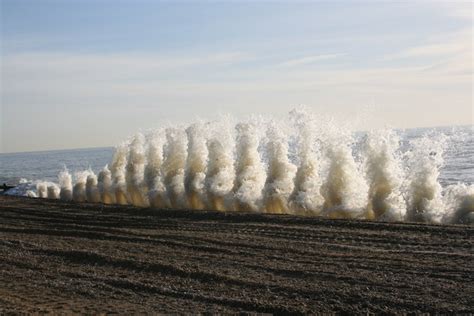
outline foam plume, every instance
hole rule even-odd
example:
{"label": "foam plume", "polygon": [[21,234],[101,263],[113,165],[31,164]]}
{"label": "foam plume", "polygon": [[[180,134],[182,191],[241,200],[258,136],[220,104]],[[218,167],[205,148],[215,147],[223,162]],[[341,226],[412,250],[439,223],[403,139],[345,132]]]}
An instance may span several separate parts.
{"label": "foam plume", "polygon": [[75,174],[76,181],[74,186],[73,189],[73,200],[77,202],[84,202],[87,200],[86,189],[87,178],[88,178],[90,172],[88,169],[87,171],[77,172]]}
{"label": "foam plume", "polygon": [[323,142],[323,150],[325,158],[328,162],[328,169],[327,174],[321,189],[321,193],[324,198],[323,213],[330,218],[355,218],[364,217],[366,212],[368,187],[362,175],[354,158],[351,147],[353,140],[352,135],[347,132],[347,129],[332,125],[328,125],[324,141]]}
{"label": "foam plume", "polygon": [[[304,110],[291,111],[288,120],[266,120],[257,118],[235,123],[226,118],[208,123],[199,121],[185,127],[160,128],[144,135],[139,133],[117,147],[110,165],[106,165],[97,175],[91,170],[75,172],[73,178],[66,168],[58,174],[58,184],[47,182],[25,182],[11,192],[23,191],[25,195],[82,202],[130,205],[158,208],[188,208],[202,210],[267,212],[265,213],[288,213],[309,216],[324,216],[332,218],[360,218],[390,221],[412,221],[459,224],[472,224],[474,220],[474,185],[470,183],[457,183],[443,188],[438,178],[444,163],[443,155],[449,138],[441,134],[414,135],[409,142],[402,142],[397,131],[386,129],[355,134],[351,127],[335,121],[315,116]],[[450,143],[465,144],[459,133],[453,133]],[[464,133],[469,147],[473,144]]]}
{"label": "foam plume", "polygon": [[115,195],[115,200],[117,204],[124,205],[128,204],[126,186],[126,181],[125,170],[127,162],[127,144],[123,143],[117,147],[112,161],[111,169],[113,190]]}
{"label": "foam plume", "polygon": [[181,128],[168,128],[166,131],[167,142],[165,146],[165,159],[163,163],[164,184],[168,194],[168,207],[176,208],[185,207],[187,205],[185,196],[184,177],[184,170],[186,162],[187,152],[187,140],[185,131]]}
{"label": "foam plume", "polygon": [[316,147],[316,125],[314,119],[305,111],[292,111],[292,118],[297,130],[297,154],[299,158],[299,163],[294,182],[294,189],[290,199],[290,205],[293,213],[304,215],[315,215],[320,213],[324,200],[320,192],[321,184],[319,165],[318,160],[322,160]]}
{"label": "foam plume", "polygon": [[129,146],[128,159],[126,166],[126,179],[128,198],[129,203],[136,206],[145,207],[149,205],[146,193],[144,179],[145,162],[144,143],[144,136],[140,133],[134,136]]}
{"label": "foam plume", "polygon": [[58,185],[54,183],[49,183],[51,184],[47,185],[47,197],[50,199],[59,199],[60,195],[60,189]]}
{"label": "foam plume", "polygon": [[411,141],[412,150],[407,154],[409,171],[408,180],[409,184],[408,191],[408,202],[406,215],[406,219],[410,221],[429,222],[439,222],[442,216],[440,212],[444,209],[441,192],[442,188],[438,180],[439,174],[439,170],[443,163],[443,154],[446,143],[446,138],[442,135],[433,135],[426,134],[422,138]]}
{"label": "foam plume", "polygon": [[86,180],[86,201],[96,203],[101,202],[101,197],[100,192],[98,186],[98,181],[97,177],[94,172],[90,170]]}
{"label": "foam plume", "polygon": [[166,188],[163,181],[162,169],[163,159],[163,149],[166,139],[164,130],[163,129],[149,133],[147,137],[147,147],[146,152],[147,164],[144,171],[144,177],[148,192],[148,198],[149,202],[152,207],[164,207],[168,206]]}
{"label": "foam plume", "polygon": [[99,172],[98,177],[98,188],[100,196],[101,201],[105,204],[114,204],[115,202],[115,194],[112,187],[112,175],[110,170],[107,165]]}
{"label": "foam plume", "polygon": [[391,130],[386,129],[381,131],[370,132],[365,139],[363,149],[364,153],[367,178],[369,185],[368,200],[369,198],[368,215],[369,218],[392,220],[402,220],[405,213],[405,204],[401,192],[401,187],[403,179],[401,165],[401,160],[397,153],[399,146],[399,137]]}
{"label": "foam plume", "polygon": [[443,223],[460,224],[474,224],[474,184],[468,185],[460,183],[456,185],[451,185],[446,188],[446,191],[443,197],[446,213],[443,217],[442,221]]}
{"label": "foam plume", "polygon": [[223,211],[232,209],[230,202],[232,190],[234,183],[235,173],[233,163],[233,157],[232,152],[234,143],[231,128],[226,120],[218,123],[214,123],[212,127],[213,131],[207,143],[209,154],[209,158],[207,167],[206,182],[205,181],[208,201],[208,206],[210,209]]}
{"label": "foam plume", "polygon": [[263,206],[266,212],[273,213],[289,213],[289,209],[288,200],[294,188],[294,184],[293,179],[296,173],[296,166],[291,163],[288,156],[288,143],[282,131],[282,126],[277,126],[275,122],[272,122],[269,127],[267,135],[268,141],[267,145],[268,163],[267,177],[264,188],[264,204]]}
{"label": "foam plume", "polygon": [[205,209],[206,202],[205,182],[208,154],[208,150],[206,144],[206,130],[205,126],[201,121],[188,127],[186,131],[188,142],[188,154],[186,164],[184,182],[187,199],[189,207],[193,209]]}
{"label": "foam plume", "polygon": [[37,192],[37,196],[40,198],[46,198],[48,197],[47,188],[47,183],[45,182],[41,182],[37,184],[36,188]]}
{"label": "foam plume", "polygon": [[72,183],[72,177],[68,170],[65,168],[64,170],[60,172],[58,176],[60,191],[60,199],[64,201],[71,201],[72,199],[72,192],[73,188]]}
{"label": "foam plume", "polygon": [[254,123],[241,123],[236,126],[237,135],[236,162],[235,199],[235,209],[241,211],[260,211],[261,197],[265,182],[266,176],[263,163],[258,150],[260,140],[260,136],[257,127]]}

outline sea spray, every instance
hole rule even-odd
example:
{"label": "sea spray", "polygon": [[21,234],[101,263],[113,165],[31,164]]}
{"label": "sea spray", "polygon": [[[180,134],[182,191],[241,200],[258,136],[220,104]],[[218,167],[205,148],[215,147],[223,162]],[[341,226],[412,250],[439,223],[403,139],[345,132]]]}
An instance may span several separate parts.
{"label": "sea spray", "polygon": [[58,176],[58,181],[60,189],[60,199],[64,201],[71,201],[72,199],[72,192],[73,188],[72,181],[72,177],[67,168],[63,168],[65,169],[61,171]]}
{"label": "sea spray", "polygon": [[411,151],[406,153],[408,168],[408,185],[407,194],[408,198],[407,205],[406,220],[410,221],[427,222],[440,222],[444,207],[442,199],[442,187],[438,180],[440,172],[439,170],[443,163],[443,154],[447,138],[443,135],[424,134],[421,138],[410,141]]}
{"label": "sea spray", "polygon": [[90,172],[91,171],[87,170],[86,171],[82,171],[78,172],[75,173],[75,183],[73,189],[73,200],[77,202],[84,202],[87,200],[86,189],[87,178],[88,178]]}
{"label": "sea spray", "polygon": [[127,147],[128,149],[127,143],[121,143],[116,149],[112,162],[111,167],[112,181],[113,189],[115,196],[115,201],[117,204],[124,205],[128,204],[127,198],[125,170],[127,162]]}
{"label": "sea spray", "polygon": [[364,139],[362,146],[363,155],[365,158],[365,164],[367,179],[369,185],[368,198],[368,217],[377,219],[388,220],[402,220],[405,213],[405,204],[401,192],[401,187],[403,179],[403,175],[401,165],[401,159],[397,153],[399,146],[399,139],[393,130],[385,129],[386,130],[373,131],[369,132]]}
{"label": "sea spray", "polygon": [[36,188],[37,192],[37,196],[40,198],[46,198],[48,197],[47,192],[47,183],[45,182],[39,182],[38,184],[37,182]]}
{"label": "sea spray", "polygon": [[60,195],[60,189],[58,185],[54,183],[49,183],[47,186],[47,197],[50,199],[59,199]]}
{"label": "sea spray", "polygon": [[115,194],[112,188],[112,175],[110,170],[107,165],[99,172],[98,177],[98,189],[100,194],[101,200],[104,204],[114,204],[115,202]]}
{"label": "sea spray", "polygon": [[145,207],[149,205],[147,197],[146,186],[144,182],[145,159],[144,146],[144,135],[138,132],[132,139],[129,146],[128,157],[126,168],[126,179],[128,198],[129,203],[136,206]]}
{"label": "sea spray", "polygon": [[37,192],[35,192],[32,190],[27,190],[24,195],[24,196],[32,198],[36,198],[38,197],[36,193]]}
{"label": "sea spray", "polygon": [[207,144],[209,155],[205,184],[208,202],[208,208],[214,210],[224,211],[233,209],[231,195],[234,184],[235,173],[233,163],[233,154],[234,142],[232,126],[226,119],[219,122],[213,122],[211,126],[211,134]]}
{"label": "sea spray", "polygon": [[165,158],[163,165],[164,184],[166,188],[168,196],[168,207],[177,208],[186,207],[187,205],[185,196],[184,179],[184,170],[186,162],[187,150],[187,140],[185,131],[181,128],[168,128],[166,131],[167,142],[164,150],[165,154]]}
{"label": "sea spray", "polygon": [[266,180],[263,192],[263,207],[266,212],[271,213],[289,213],[289,209],[288,200],[294,188],[294,184],[293,179],[296,172],[296,166],[291,163],[288,156],[288,143],[283,131],[284,127],[281,123],[278,127],[276,122],[270,122],[267,132],[268,143],[267,143],[268,167]]}
{"label": "sea spray", "polygon": [[147,163],[144,172],[144,179],[148,192],[148,199],[151,206],[156,208],[165,207],[169,204],[162,174],[163,154],[163,147],[166,141],[165,132],[162,128],[159,130],[150,132],[146,137],[147,141],[146,156]]}
{"label": "sea spray", "polygon": [[293,213],[301,215],[315,215],[320,213],[324,200],[320,192],[321,184],[321,178],[319,172],[319,164],[321,159],[319,147],[317,150],[316,134],[318,125],[315,118],[302,109],[301,111],[293,111],[290,113],[292,121],[296,128],[297,136],[297,141],[296,146],[299,162],[294,182],[294,190],[290,197],[290,206]]}
{"label": "sea spray", "polygon": [[188,142],[188,152],[185,171],[184,183],[188,205],[191,209],[205,209],[206,202],[205,181],[208,156],[208,151],[206,143],[207,133],[206,125],[202,122],[197,122],[188,127],[186,131]]}
{"label": "sea spray", "polygon": [[260,139],[259,130],[255,123],[251,122],[237,124],[236,129],[237,133],[236,144],[236,174],[234,194],[235,202],[234,208],[239,211],[259,211],[261,206],[261,196],[265,184],[266,174],[264,169],[264,165],[262,161],[258,150]]}
{"label": "sea spray", "polygon": [[[228,119],[208,123],[199,121],[186,127],[174,128],[161,128],[143,135],[136,135],[117,147],[112,162],[96,175],[92,170],[76,172],[73,178],[65,168],[58,176],[59,186],[50,182],[27,181],[5,193],[69,200],[124,204],[161,208],[165,207],[263,212],[373,219],[472,224],[474,220],[474,186],[471,182],[454,184],[457,178],[470,179],[468,175],[460,175],[465,170],[470,170],[463,156],[473,152],[472,132],[464,135],[453,131],[449,137],[432,133],[424,136],[418,134],[410,135],[414,140],[404,138],[402,143],[397,132],[387,129],[368,132],[355,132],[343,122],[326,119],[301,110],[291,112],[288,120],[249,119],[235,124]],[[444,164],[442,155],[448,147],[450,161],[458,161],[462,167],[454,170],[449,164],[442,184],[437,179]],[[453,153],[453,146],[468,146],[458,148],[462,154]]]}
{"label": "sea spray", "polygon": [[474,224],[474,184],[468,185],[461,183],[457,184],[448,186],[444,191],[443,198],[443,202],[445,210],[446,211],[442,219],[442,223],[461,224]]}
{"label": "sea spray", "polygon": [[360,218],[366,216],[367,198],[368,187],[363,176],[358,167],[353,155],[351,146],[353,142],[353,139],[349,129],[336,125],[331,121],[326,127],[325,134],[322,142],[323,146],[324,159],[327,161],[328,169],[321,189],[321,193],[324,198],[323,214],[331,218]]}
{"label": "sea spray", "polygon": [[11,196],[23,196],[33,198],[38,198],[38,187],[39,181],[33,181],[23,178],[21,178],[18,183],[18,185],[8,190],[3,192],[4,195]]}
{"label": "sea spray", "polygon": [[93,171],[89,169],[89,174],[87,175],[86,184],[86,200],[89,202],[96,203],[101,202],[101,197],[100,192],[98,186],[98,181],[97,177]]}

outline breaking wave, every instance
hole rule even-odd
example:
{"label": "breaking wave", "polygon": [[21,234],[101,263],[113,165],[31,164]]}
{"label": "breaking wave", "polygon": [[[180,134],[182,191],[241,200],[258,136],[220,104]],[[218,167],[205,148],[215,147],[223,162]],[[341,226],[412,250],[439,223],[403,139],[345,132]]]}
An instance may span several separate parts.
{"label": "breaking wave", "polygon": [[361,218],[388,221],[409,221],[439,223],[474,223],[474,185],[460,183],[442,188],[438,178],[444,162],[443,155],[450,139],[443,134],[429,133],[413,140],[403,149],[400,135],[390,128],[358,134],[332,120],[322,119],[303,110],[291,111],[288,119],[279,121],[255,117],[238,123],[227,118],[211,122],[198,121],[188,126],[175,126],[137,134],[118,146],[111,162],[96,175],[92,170],[79,171],[72,175],[66,168],[59,173],[58,183],[24,180],[8,194],[70,201],[128,205],[158,208],[184,208],[200,210],[241,211],[294,214],[335,218]]}

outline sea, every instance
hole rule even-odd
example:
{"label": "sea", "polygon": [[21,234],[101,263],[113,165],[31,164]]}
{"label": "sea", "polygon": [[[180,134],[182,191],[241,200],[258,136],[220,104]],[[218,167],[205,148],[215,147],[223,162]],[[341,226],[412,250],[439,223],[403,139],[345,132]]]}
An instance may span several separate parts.
{"label": "sea", "polygon": [[[0,184],[16,185],[21,181],[30,181],[39,180],[57,182],[59,171],[66,168],[72,173],[89,169],[97,173],[106,165],[111,163],[115,148],[110,146],[100,148],[91,148],[59,150],[12,153],[0,153]],[[448,142],[443,155],[444,161],[440,169],[439,181],[443,187],[454,184],[461,183],[469,185],[474,184],[474,126],[454,126],[450,127],[424,128],[401,130],[396,131],[401,137],[400,151],[410,151],[410,142],[427,134],[443,134],[447,136]],[[355,139],[363,137],[364,133],[357,133]]]}
{"label": "sea", "polygon": [[199,121],[187,126],[163,128],[134,135],[116,147],[0,154],[0,183],[16,186],[4,194],[54,199],[160,208],[277,213],[336,218],[359,218],[393,221],[418,221],[434,223],[467,224],[474,223],[474,151],[473,126],[465,126],[401,130],[384,129],[367,132],[356,132],[330,120],[323,121],[310,118],[302,112],[291,112],[288,120],[248,121],[236,122],[225,120],[204,123]]}

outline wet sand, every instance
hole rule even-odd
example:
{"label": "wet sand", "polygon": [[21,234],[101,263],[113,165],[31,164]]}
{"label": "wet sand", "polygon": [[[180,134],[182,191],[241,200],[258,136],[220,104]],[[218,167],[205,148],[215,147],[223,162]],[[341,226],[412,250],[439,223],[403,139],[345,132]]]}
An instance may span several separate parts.
{"label": "wet sand", "polygon": [[0,314],[11,312],[98,313],[140,313],[173,312],[184,313],[207,312],[309,313],[314,312],[395,312],[467,313],[474,311],[474,227],[325,219],[278,215],[206,212],[179,210],[148,210],[131,207],[68,203],[59,201],[0,196]]}

